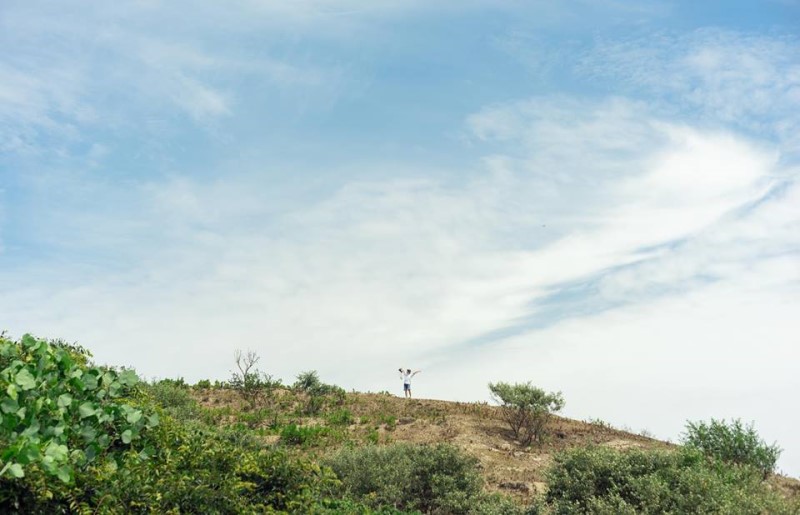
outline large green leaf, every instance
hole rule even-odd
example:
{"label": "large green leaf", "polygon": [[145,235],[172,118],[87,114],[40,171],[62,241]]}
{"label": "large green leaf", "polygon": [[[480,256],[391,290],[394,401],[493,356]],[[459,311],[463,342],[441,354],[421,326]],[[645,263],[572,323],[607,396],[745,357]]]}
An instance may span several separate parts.
{"label": "large green leaf", "polygon": [[84,388],[88,390],[95,390],[98,386],[98,379],[96,373],[89,372],[83,375],[82,380],[83,380]]}
{"label": "large green leaf", "polygon": [[81,418],[87,418],[95,415],[96,411],[95,407],[92,403],[87,401],[79,406],[79,413]]}
{"label": "large green leaf", "polygon": [[139,421],[142,417],[142,413],[140,410],[134,409],[130,409],[126,415],[126,419],[129,423],[134,424]]}
{"label": "large green leaf", "polygon": [[18,393],[16,385],[12,383],[9,383],[6,389],[6,392],[11,399],[16,400],[17,400],[18,396]]}
{"label": "large green leaf", "polygon": [[17,463],[13,463],[15,464],[10,465],[7,470],[10,475],[15,478],[20,478],[24,477],[24,471],[22,465]]}
{"label": "large green leaf", "polygon": [[36,387],[36,382],[34,376],[29,372],[27,368],[23,368],[16,374],[15,379],[15,383],[20,386],[21,390],[30,390]]}
{"label": "large green leaf", "polygon": [[59,407],[66,407],[70,406],[73,400],[72,396],[67,393],[66,393],[59,395],[57,403]]}
{"label": "large green leaf", "polygon": [[139,381],[137,374],[133,370],[127,369],[120,372],[118,378],[119,382],[124,385],[130,387],[136,385]]}
{"label": "large green leaf", "polygon": [[66,465],[63,465],[57,469],[56,474],[57,476],[63,483],[68,484],[71,482],[72,476],[72,471],[70,467]]}
{"label": "large green leaf", "polygon": [[17,400],[11,398],[7,398],[0,402],[0,410],[5,413],[14,413],[19,410],[19,406]]}

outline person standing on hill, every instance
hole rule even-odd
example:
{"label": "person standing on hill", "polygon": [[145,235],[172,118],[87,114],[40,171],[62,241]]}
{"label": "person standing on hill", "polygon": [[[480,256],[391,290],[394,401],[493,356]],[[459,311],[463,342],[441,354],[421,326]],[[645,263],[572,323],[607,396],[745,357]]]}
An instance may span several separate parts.
{"label": "person standing on hill", "polygon": [[417,370],[412,373],[411,369],[408,369],[404,372],[402,368],[399,368],[400,376],[403,380],[404,394],[406,398],[411,398],[411,378],[417,374],[421,372],[421,370]]}

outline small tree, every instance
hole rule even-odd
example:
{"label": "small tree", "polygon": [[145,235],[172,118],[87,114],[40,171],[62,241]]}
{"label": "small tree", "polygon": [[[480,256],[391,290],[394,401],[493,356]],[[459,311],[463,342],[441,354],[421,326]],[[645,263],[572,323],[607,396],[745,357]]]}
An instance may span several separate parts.
{"label": "small tree", "polygon": [[510,384],[502,382],[488,384],[492,397],[501,407],[502,418],[509,426],[516,440],[523,445],[530,445],[533,441],[541,442],[548,422],[552,414],[561,410],[565,404],[561,392],[547,393],[541,389],[533,386],[530,382]]}
{"label": "small tree", "polygon": [[682,440],[685,445],[700,450],[705,454],[726,462],[744,465],[749,465],[761,471],[765,478],[774,471],[777,460],[781,453],[781,449],[775,444],[769,445],[761,439],[752,424],[745,426],[738,418],[728,423],[724,420],[711,419],[711,423],[699,422],[688,422]]}
{"label": "small tree", "polygon": [[260,358],[254,351],[250,350],[243,352],[237,349],[235,352],[235,362],[238,369],[233,372],[230,384],[233,389],[236,390],[251,409],[255,409],[263,398],[271,398],[276,390],[281,385],[281,380],[274,380],[270,375],[260,372],[256,367]]}
{"label": "small tree", "polygon": [[299,392],[305,393],[307,397],[305,412],[310,415],[318,414],[321,411],[327,397],[331,398],[334,402],[341,405],[344,401],[345,397],[345,392],[341,387],[324,383],[320,379],[317,371],[307,371],[300,373],[297,377],[297,381],[293,384],[293,389]]}

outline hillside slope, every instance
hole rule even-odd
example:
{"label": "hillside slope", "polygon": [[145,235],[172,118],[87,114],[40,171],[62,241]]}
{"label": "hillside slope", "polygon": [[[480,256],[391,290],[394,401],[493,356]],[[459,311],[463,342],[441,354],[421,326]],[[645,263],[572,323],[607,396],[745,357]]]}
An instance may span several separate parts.
{"label": "hillside slope", "polygon": [[[487,489],[510,495],[525,504],[545,489],[545,473],[555,453],[567,449],[591,446],[603,446],[616,449],[675,449],[674,444],[616,429],[606,424],[585,422],[554,416],[549,427],[548,436],[542,444],[523,447],[515,442],[507,425],[501,420],[499,407],[483,403],[469,403],[422,399],[407,399],[384,393],[379,394],[350,392],[346,394],[340,409],[353,415],[350,422],[342,425],[342,434],[302,448],[299,452],[316,456],[332,454],[343,446],[357,442],[385,444],[395,442],[426,443],[447,442],[478,458]],[[195,399],[208,410],[226,414],[230,423],[240,419],[241,410],[246,410],[235,392],[223,389],[195,390]],[[326,427],[327,419],[300,416],[294,406],[297,400],[288,390],[278,395],[285,412],[290,413],[288,421],[302,427]],[[800,498],[800,480],[774,475],[769,483],[787,497]],[[251,421],[253,429],[261,429],[262,438],[277,445],[281,437],[269,430],[270,420]]]}

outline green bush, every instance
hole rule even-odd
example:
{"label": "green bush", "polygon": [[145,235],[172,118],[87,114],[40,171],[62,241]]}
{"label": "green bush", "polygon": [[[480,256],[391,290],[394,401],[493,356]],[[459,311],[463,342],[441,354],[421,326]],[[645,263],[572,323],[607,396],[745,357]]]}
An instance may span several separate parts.
{"label": "green bush", "polygon": [[752,424],[748,426],[743,425],[740,419],[734,420],[728,423],[724,420],[711,419],[711,423],[699,422],[689,422],[686,427],[686,431],[682,436],[683,443],[687,446],[695,448],[707,455],[731,463],[751,466],[761,471],[765,478],[774,471],[781,449],[775,444],[769,445],[761,439]]}
{"label": "green bush", "polygon": [[127,451],[136,449],[144,459],[151,450],[140,444],[142,434],[158,424],[158,415],[148,415],[129,399],[139,381],[132,370],[116,371],[112,369],[82,365],[86,362],[83,355],[25,334],[19,342],[0,337],[0,445],[1,453],[0,478],[22,478],[28,473],[56,477],[64,483],[71,483],[76,469],[98,462],[105,464],[117,460]]}
{"label": "green bush", "polygon": [[328,428],[320,426],[300,426],[293,424],[288,424],[282,428],[280,435],[281,441],[286,444],[291,445],[312,446],[319,442],[321,438],[325,436],[328,432]]}
{"label": "green bush", "polygon": [[292,387],[295,391],[306,395],[306,401],[303,410],[304,414],[309,415],[316,415],[325,407],[326,403],[333,404],[339,406],[343,404],[346,398],[346,392],[341,387],[334,385],[326,384],[321,381],[316,371],[307,371],[299,374],[296,381]]}
{"label": "green bush", "polygon": [[514,506],[500,497],[487,497],[482,492],[482,481],[476,469],[477,460],[448,445],[424,445],[396,444],[387,447],[371,446],[342,450],[327,462],[342,482],[347,496],[372,507],[392,506],[402,510],[418,510],[425,513],[459,514],[472,513],[494,513],[489,509],[501,506]]}
{"label": "green bush", "polygon": [[764,486],[757,471],[749,467],[732,467],[721,462],[710,460],[697,450],[688,448],[673,452],[632,450],[622,452],[604,448],[581,448],[557,455],[548,475],[547,507],[557,514],[585,513],[594,514],[659,514],[668,513],[771,514],[796,513],[785,501]]}
{"label": "green bush", "polygon": [[[0,481],[0,513],[220,513],[311,512],[331,495],[338,482],[331,471],[302,458],[292,457],[265,448],[251,433],[230,428],[215,430],[198,421],[174,419],[166,410],[187,404],[186,397],[177,392],[184,387],[169,381],[141,388],[132,371],[117,371],[93,366],[73,349],[24,336],[19,343],[0,337],[0,403],[2,407]],[[167,408],[157,407],[156,400]]]}
{"label": "green bush", "polygon": [[195,420],[201,416],[201,408],[192,396],[188,388],[178,385],[172,380],[162,380],[148,384],[142,384],[142,390],[145,395],[149,395],[154,402],[172,416],[180,420]]}
{"label": "green bush", "polygon": [[195,388],[202,389],[208,389],[212,388],[212,384],[210,380],[206,379],[202,379],[204,380],[200,380],[195,384]]}
{"label": "green bush", "polygon": [[255,410],[263,400],[272,401],[276,390],[281,386],[282,381],[258,370],[256,366],[260,359],[254,351],[248,351],[244,353],[240,350],[235,350],[235,361],[238,370],[233,372],[229,383],[230,387],[237,391],[250,410]]}
{"label": "green bush", "polygon": [[547,393],[543,390],[533,386],[530,382],[512,384],[500,382],[488,384],[494,400],[500,404],[502,418],[509,426],[515,438],[523,445],[529,445],[534,441],[541,442],[552,413],[560,411],[564,405],[564,401],[560,392],[554,393]]}
{"label": "green bush", "polygon": [[342,408],[334,411],[328,414],[327,419],[328,424],[337,426],[348,426],[354,423],[354,419],[352,413],[347,409]]}

